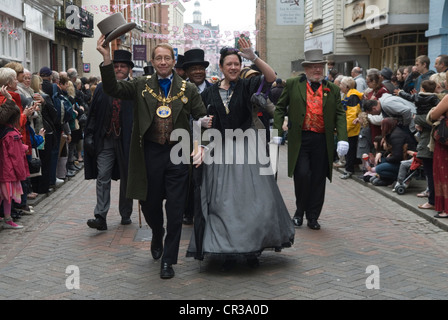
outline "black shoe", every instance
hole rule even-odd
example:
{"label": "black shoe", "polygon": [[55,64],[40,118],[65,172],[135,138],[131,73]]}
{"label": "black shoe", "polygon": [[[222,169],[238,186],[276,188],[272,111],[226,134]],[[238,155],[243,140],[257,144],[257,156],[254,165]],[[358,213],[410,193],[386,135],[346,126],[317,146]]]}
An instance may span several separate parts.
{"label": "black shoe", "polygon": [[185,217],[183,219],[183,224],[186,225],[193,225],[193,218]]}
{"label": "black shoe", "polygon": [[297,217],[299,216],[295,217],[292,219],[294,224],[294,226],[298,227],[302,226],[303,222],[303,217]]}
{"label": "black shoe", "polygon": [[315,230],[319,230],[321,228],[319,222],[318,224],[317,219],[312,219],[308,221],[307,225],[310,229]]}
{"label": "black shoe", "polygon": [[129,218],[122,218],[121,221],[121,225],[128,225],[132,224],[132,220]]}
{"label": "black shoe", "polygon": [[161,267],[160,276],[163,279],[170,279],[174,277],[175,275],[174,269],[171,267],[173,266],[167,263],[162,263]]}
{"label": "black shoe", "polygon": [[101,218],[98,218],[94,219],[90,219],[87,221],[87,225],[91,228],[96,229],[100,231],[104,231],[107,230],[107,224],[105,220]]}
{"label": "black shoe", "polygon": [[153,236],[151,242],[151,252],[153,259],[158,260],[162,257],[163,253],[163,237],[164,231],[161,236],[158,236],[153,233]]}

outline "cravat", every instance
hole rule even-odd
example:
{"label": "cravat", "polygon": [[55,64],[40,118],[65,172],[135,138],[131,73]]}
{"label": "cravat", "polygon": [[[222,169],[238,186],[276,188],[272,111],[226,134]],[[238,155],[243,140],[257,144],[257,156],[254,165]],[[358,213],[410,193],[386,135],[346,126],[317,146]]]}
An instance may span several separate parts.
{"label": "cravat", "polygon": [[321,84],[320,82],[311,82],[311,87],[314,92],[316,92],[319,88]]}
{"label": "cravat", "polygon": [[159,84],[163,91],[165,95],[165,97],[167,97],[170,89],[171,84],[171,80],[167,78],[163,79],[159,79]]}

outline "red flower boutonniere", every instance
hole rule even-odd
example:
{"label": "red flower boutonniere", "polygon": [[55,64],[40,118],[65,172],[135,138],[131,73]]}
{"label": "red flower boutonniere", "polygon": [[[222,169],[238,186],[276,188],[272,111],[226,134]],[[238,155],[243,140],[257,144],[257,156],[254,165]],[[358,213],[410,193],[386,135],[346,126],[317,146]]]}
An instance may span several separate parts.
{"label": "red flower boutonniere", "polygon": [[328,96],[327,95],[331,90],[328,88],[324,88],[324,96]]}

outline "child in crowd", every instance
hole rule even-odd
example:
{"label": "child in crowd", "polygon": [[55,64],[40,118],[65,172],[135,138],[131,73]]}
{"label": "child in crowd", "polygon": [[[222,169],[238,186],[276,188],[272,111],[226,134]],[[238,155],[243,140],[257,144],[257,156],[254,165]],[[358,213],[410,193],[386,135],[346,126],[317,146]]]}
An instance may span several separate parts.
{"label": "child in crowd", "polygon": [[414,102],[416,107],[416,115],[425,115],[434,107],[438,104],[440,100],[435,92],[437,87],[437,83],[432,80],[426,80],[422,82],[420,92],[415,94],[410,94],[404,91],[403,90],[399,91],[399,96],[411,102]]}
{"label": "child in crowd", "polygon": [[23,191],[21,181],[25,180],[29,175],[28,162],[27,164],[26,152],[28,148],[22,141],[22,137],[16,126],[18,125],[21,113],[19,108],[12,99],[5,86],[2,86],[1,93],[7,98],[0,107],[0,204],[3,203],[3,227],[10,229],[20,229],[24,227],[14,223],[11,217],[12,200],[20,204]]}
{"label": "child in crowd", "polygon": [[[378,155],[382,155],[385,151],[382,144],[382,136],[376,136],[373,142],[374,148],[374,153],[368,153],[370,154],[364,153],[362,156],[362,165],[365,170],[364,171],[363,180],[366,182],[370,182],[372,179],[377,177],[375,167],[378,163],[377,156]],[[379,158],[380,160],[381,156],[378,156]]]}

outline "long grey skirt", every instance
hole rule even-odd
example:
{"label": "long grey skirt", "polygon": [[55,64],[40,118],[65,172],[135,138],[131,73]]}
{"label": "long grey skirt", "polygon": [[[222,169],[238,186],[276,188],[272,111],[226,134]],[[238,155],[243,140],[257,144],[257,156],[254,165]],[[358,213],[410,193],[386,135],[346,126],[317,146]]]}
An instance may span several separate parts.
{"label": "long grey skirt", "polygon": [[[276,182],[272,170],[266,162],[266,157],[255,156],[260,151],[265,153],[260,147],[266,149],[266,143],[257,139],[225,139],[232,142],[228,145],[224,146],[222,154],[214,152],[215,161],[211,161],[210,152],[206,158],[203,170],[200,200],[204,224],[198,238],[198,229],[193,233],[187,253],[187,257],[203,257],[203,255],[259,255],[264,249],[273,249],[278,251],[293,244],[295,231],[292,221]],[[233,149],[233,154],[225,151]],[[196,241],[201,241],[200,245],[196,246]],[[201,252],[197,252],[198,247]]]}

